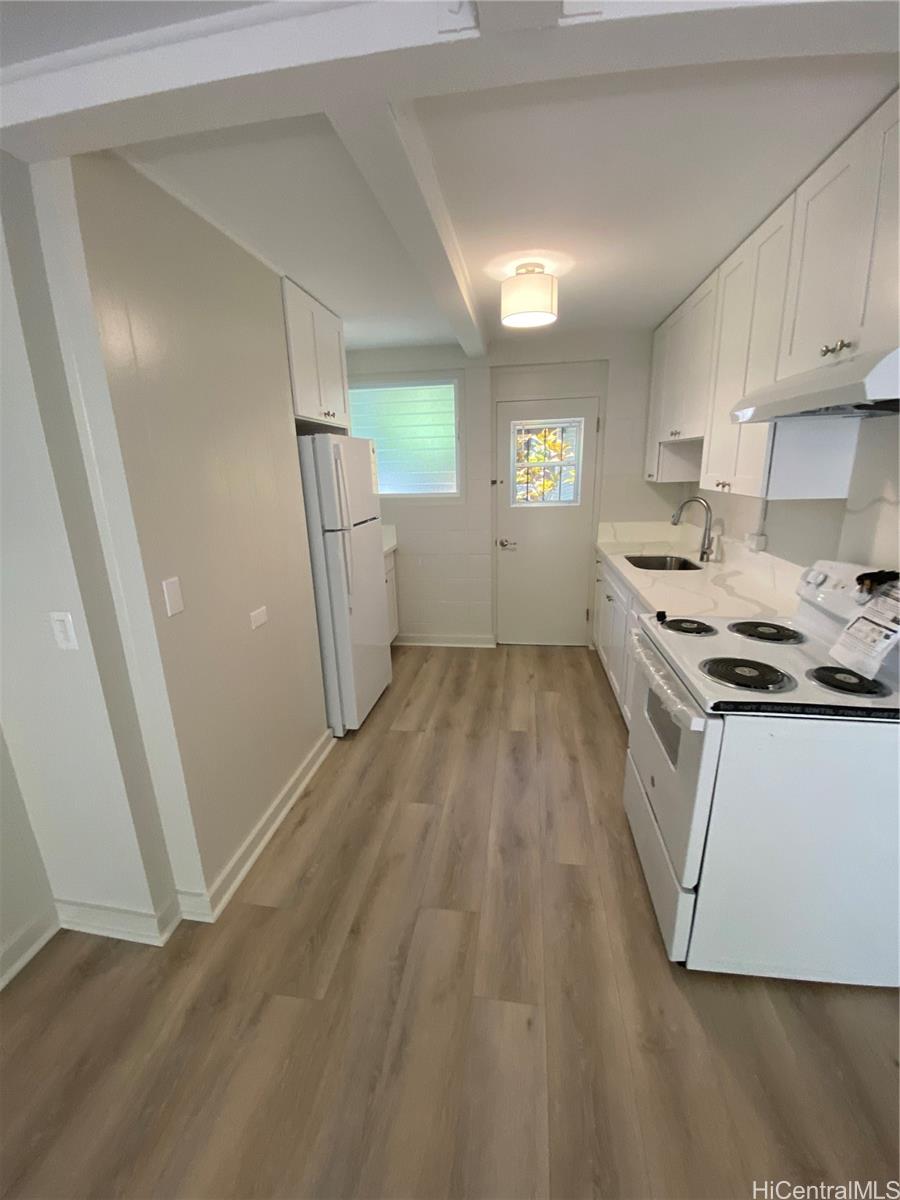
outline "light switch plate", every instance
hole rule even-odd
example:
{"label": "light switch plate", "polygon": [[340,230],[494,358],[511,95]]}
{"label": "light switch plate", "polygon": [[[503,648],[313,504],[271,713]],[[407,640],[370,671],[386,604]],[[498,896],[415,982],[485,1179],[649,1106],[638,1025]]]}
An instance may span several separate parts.
{"label": "light switch plate", "polygon": [[74,628],[73,618],[71,612],[50,612],[49,617],[55,640],[58,647],[63,650],[78,650],[78,643]]}
{"label": "light switch plate", "polygon": [[250,620],[251,628],[255,629],[267,622],[268,618],[267,609],[265,605],[250,613]]}
{"label": "light switch plate", "polygon": [[176,615],[184,610],[184,605],[179,577],[172,577],[162,582],[166,611],[169,617]]}

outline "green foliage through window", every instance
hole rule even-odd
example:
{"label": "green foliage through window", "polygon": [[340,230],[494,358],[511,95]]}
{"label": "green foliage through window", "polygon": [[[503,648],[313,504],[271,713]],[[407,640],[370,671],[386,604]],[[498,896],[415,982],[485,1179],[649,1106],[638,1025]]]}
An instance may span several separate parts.
{"label": "green foliage through window", "polygon": [[577,418],[562,422],[552,423],[519,421],[512,424],[513,448],[513,470],[512,503],[517,506],[546,504],[578,504],[580,500],[580,474],[583,419]]}
{"label": "green foliage through window", "polygon": [[351,434],[373,440],[376,450],[380,494],[393,495],[453,495],[459,492],[455,383],[356,387],[350,389]]}

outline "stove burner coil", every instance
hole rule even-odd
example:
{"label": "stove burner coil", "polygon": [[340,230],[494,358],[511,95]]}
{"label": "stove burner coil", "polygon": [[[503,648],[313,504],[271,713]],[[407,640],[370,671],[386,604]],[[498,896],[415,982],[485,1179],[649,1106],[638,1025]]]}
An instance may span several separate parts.
{"label": "stove burner coil", "polygon": [[772,622],[760,621],[738,621],[728,624],[728,630],[750,639],[769,643],[798,644],[805,640],[803,635],[799,632],[786,626]]}
{"label": "stove burner coil", "polygon": [[674,632],[696,636],[708,636],[716,633],[716,629],[707,623],[696,619],[688,618],[669,618],[662,623],[663,628]]}
{"label": "stove burner coil", "polygon": [[847,695],[883,697],[891,690],[879,681],[868,679],[850,668],[826,665],[811,669],[807,673],[807,677],[828,690]]}
{"label": "stove burner coil", "polygon": [[746,690],[769,692],[779,692],[793,689],[797,682],[789,675],[770,664],[754,660],[729,657],[717,657],[704,660],[700,665],[700,669],[709,677],[727,686]]}

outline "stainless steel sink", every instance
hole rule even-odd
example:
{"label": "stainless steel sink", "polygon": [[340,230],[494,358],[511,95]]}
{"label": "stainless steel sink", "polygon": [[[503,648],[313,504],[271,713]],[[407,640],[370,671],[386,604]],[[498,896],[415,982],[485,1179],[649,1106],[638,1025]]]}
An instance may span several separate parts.
{"label": "stainless steel sink", "polygon": [[668,571],[683,571],[700,569],[699,565],[685,558],[677,556],[656,555],[626,555],[626,560],[631,564],[640,569]]}

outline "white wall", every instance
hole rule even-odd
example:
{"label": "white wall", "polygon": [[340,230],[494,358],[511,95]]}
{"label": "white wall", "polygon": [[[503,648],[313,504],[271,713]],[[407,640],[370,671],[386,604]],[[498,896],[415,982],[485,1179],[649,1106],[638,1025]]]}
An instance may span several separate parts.
{"label": "white wall", "polygon": [[[313,758],[328,740],[278,275],[114,155],[90,155],[72,161],[84,251],[146,581],[207,889],[221,895],[267,821],[290,799]],[[172,575],[181,580],[185,609],[173,617],[166,616],[161,583]],[[265,604],[269,622],[251,631],[249,613]]]}
{"label": "white wall", "polygon": [[[4,569],[0,586],[3,674],[0,714],[16,775],[41,851],[54,897],[62,904],[78,904],[82,910],[115,908],[153,918],[155,905],[129,803],[41,420],[4,237],[2,251],[2,413],[0,523]],[[48,617],[50,611],[72,612],[79,650],[62,652],[54,642]],[[56,349],[48,338],[37,347],[45,367]],[[4,205],[4,234],[10,210]]]}
{"label": "white wall", "polygon": [[22,968],[58,928],[58,918],[45,868],[28,818],[4,736],[0,730],[0,988]]}
{"label": "white wall", "polygon": [[496,343],[484,359],[469,359],[455,346],[352,352],[348,357],[351,382],[454,372],[462,374],[462,457],[465,491],[461,500],[396,498],[383,500],[384,520],[396,524],[398,532],[397,570],[401,640],[486,644],[493,642],[492,558],[493,554],[493,504],[490,481],[494,474],[494,428],[491,371],[509,367],[540,368],[549,364],[598,363],[598,390],[605,390],[604,419],[601,441],[599,520],[657,520],[667,518],[684,491],[681,485],[650,486],[642,479],[649,385],[651,336],[642,332],[605,331],[571,336],[534,331]]}

